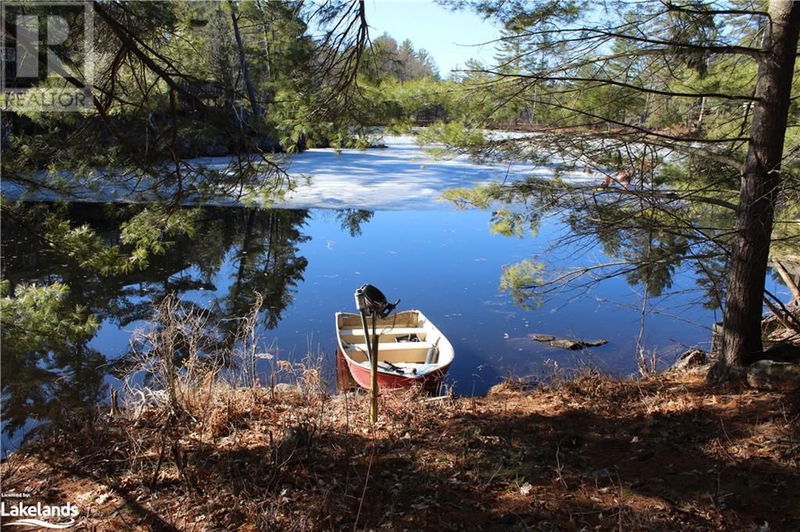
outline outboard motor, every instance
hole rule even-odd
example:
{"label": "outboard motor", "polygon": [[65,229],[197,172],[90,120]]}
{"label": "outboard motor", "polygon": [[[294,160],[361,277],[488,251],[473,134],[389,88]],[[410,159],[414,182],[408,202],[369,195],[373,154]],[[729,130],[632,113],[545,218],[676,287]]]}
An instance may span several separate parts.
{"label": "outboard motor", "polygon": [[372,285],[368,284],[364,284],[356,290],[354,295],[356,307],[360,312],[369,312],[382,318],[388,317],[391,312],[395,310],[400,301],[399,299],[393,303],[389,303],[384,295],[379,289]]}

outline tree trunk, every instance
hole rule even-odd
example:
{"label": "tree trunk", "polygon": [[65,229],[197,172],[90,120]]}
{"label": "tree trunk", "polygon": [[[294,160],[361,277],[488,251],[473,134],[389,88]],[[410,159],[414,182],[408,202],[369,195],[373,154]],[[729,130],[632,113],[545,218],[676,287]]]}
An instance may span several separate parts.
{"label": "tree trunk", "polygon": [[275,39],[270,25],[266,22],[270,16],[266,5],[263,4],[261,0],[256,0],[256,5],[261,14],[262,20],[262,29],[263,49],[265,56],[265,74],[268,81],[272,79],[270,39]]}
{"label": "tree trunk", "polygon": [[795,57],[800,29],[800,3],[789,0],[771,0],[769,10],[771,20],[767,25],[762,54],[759,59],[758,74],[749,147],[741,182],[739,205],[737,211],[736,234],[729,265],[729,284],[724,317],[723,357],[720,362],[718,376],[724,377],[730,368],[745,365],[762,350],[761,329],[762,305],[775,206],[782,180],[780,173]]}
{"label": "tree trunk", "polygon": [[254,116],[257,120],[261,117],[263,112],[257,100],[255,90],[250,75],[248,67],[247,59],[242,39],[238,23],[238,10],[233,0],[228,0],[231,12],[231,17],[241,68],[243,78],[246,91],[251,104],[251,108]]}

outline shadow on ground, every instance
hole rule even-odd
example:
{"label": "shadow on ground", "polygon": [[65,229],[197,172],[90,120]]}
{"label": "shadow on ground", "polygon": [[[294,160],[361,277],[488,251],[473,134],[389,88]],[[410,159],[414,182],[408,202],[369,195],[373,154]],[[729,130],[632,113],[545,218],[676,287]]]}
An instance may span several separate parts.
{"label": "shadow on ground", "polygon": [[405,397],[384,397],[383,420],[372,430],[364,419],[366,404],[363,397],[279,400],[263,395],[247,413],[228,417],[211,432],[186,421],[144,416],[134,427],[121,420],[104,422],[78,432],[57,431],[37,442],[31,443],[3,463],[4,492],[26,490],[47,501],[83,500],[81,519],[86,526],[160,530],[271,529],[302,530],[378,529],[441,530],[580,530],[584,529],[665,530],[800,530],[800,454],[798,450],[799,397],[785,394],[708,389],[699,381],[683,378],[624,381],[588,377],[530,391],[499,388],[485,398],[431,400]]}

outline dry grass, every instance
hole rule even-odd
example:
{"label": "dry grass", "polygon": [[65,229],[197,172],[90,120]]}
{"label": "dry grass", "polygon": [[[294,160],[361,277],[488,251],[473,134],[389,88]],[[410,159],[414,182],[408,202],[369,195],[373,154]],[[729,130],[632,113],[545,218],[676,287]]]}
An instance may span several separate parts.
{"label": "dry grass", "polygon": [[28,490],[35,497],[54,501],[81,500],[82,524],[100,529],[258,530],[421,529],[598,529],[649,530],[699,529],[758,530],[796,530],[800,525],[800,401],[793,395],[707,387],[701,377],[688,374],[619,381],[589,372],[533,388],[518,381],[499,386],[487,397],[431,399],[415,391],[382,395],[381,420],[373,426],[368,421],[368,401],[364,394],[329,396],[319,392],[314,371],[284,367],[284,371],[297,371],[307,388],[237,387],[218,380],[187,402],[186,414],[165,425],[169,411],[155,403],[113,419],[104,418],[79,430],[56,432],[25,447],[2,464],[5,491]]}

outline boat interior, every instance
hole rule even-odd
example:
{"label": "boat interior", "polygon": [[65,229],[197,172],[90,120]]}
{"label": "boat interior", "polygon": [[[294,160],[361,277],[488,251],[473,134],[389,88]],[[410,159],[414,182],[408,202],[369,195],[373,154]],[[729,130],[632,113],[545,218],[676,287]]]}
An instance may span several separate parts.
{"label": "boat interior", "polygon": [[[377,320],[375,330],[379,342],[378,357],[379,363],[414,365],[437,366],[450,361],[440,356],[440,343],[443,339],[441,333],[417,311],[405,311],[389,317]],[[342,345],[351,359],[358,363],[368,363],[368,351],[360,314],[340,314],[337,318],[337,326]],[[371,334],[371,320],[368,320]]]}

